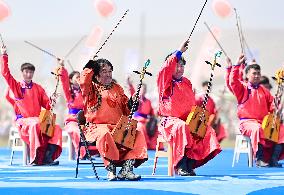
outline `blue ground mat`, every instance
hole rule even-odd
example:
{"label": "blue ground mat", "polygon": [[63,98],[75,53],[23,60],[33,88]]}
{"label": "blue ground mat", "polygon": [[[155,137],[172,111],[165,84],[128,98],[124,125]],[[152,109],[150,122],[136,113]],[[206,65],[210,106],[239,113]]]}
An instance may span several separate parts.
{"label": "blue ground mat", "polygon": [[60,165],[55,167],[41,166],[34,167],[30,166],[22,166],[22,152],[16,152],[14,158],[13,165],[9,166],[10,149],[6,148],[0,148],[0,195],[13,194],[42,194],[77,194],[125,194],[123,195],[142,194],[146,195],[155,194],[204,194],[208,195],[215,194],[254,194],[284,194],[284,169],[280,168],[249,168],[247,165],[247,157],[243,154],[241,154],[239,163],[235,164],[234,168],[231,167],[233,154],[233,150],[229,149],[224,150],[215,158],[196,170],[198,176],[192,177],[182,177],[178,176],[172,177],[167,176],[167,158],[159,158],[156,173],[153,177],[152,175],[154,151],[149,151],[149,160],[135,170],[135,173],[143,175],[141,181],[120,181],[110,182],[106,180],[106,171],[102,168],[96,168],[99,176],[100,180],[96,179],[90,164],[80,165],[78,178],[75,178],[75,173],[76,161],[68,161],[67,156],[67,152],[63,151],[59,159]]}

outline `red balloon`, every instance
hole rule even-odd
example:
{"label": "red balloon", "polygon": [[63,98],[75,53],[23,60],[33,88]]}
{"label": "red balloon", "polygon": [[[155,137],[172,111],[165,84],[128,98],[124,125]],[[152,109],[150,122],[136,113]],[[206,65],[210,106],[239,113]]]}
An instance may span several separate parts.
{"label": "red balloon", "polygon": [[7,18],[10,14],[10,10],[6,3],[5,3],[2,1],[0,1],[0,21],[2,21]]}
{"label": "red balloon", "polygon": [[215,14],[220,17],[223,18],[229,17],[232,13],[232,7],[228,1],[226,0],[214,0],[212,3],[212,8]]}
{"label": "red balloon", "polygon": [[88,36],[87,41],[86,39],[85,45],[88,47],[95,47],[99,42],[103,34],[103,30],[100,26],[97,26],[93,27],[93,28],[91,32]]}
{"label": "red balloon", "polygon": [[103,17],[107,17],[111,15],[114,11],[115,7],[113,2],[110,0],[95,0],[94,3],[95,7],[99,14]]}

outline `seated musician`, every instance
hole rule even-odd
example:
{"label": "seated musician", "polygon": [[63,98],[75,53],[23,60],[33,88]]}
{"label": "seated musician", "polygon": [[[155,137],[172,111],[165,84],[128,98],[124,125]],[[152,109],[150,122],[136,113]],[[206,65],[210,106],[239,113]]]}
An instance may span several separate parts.
{"label": "seated musician", "polygon": [[185,121],[191,111],[191,108],[196,105],[195,101],[195,97],[190,80],[183,76],[185,64],[186,62],[181,54],[187,50],[188,41],[183,42],[178,50],[167,57],[165,62],[158,74],[157,82],[159,95],[159,111],[158,111],[162,118],[158,128],[164,139],[173,144],[173,163],[178,175],[185,176],[192,176],[196,175],[194,169],[203,165],[216,156],[221,150],[214,131],[209,125],[207,128],[206,133],[204,138],[200,138],[192,135],[188,126]]}
{"label": "seated musician", "polygon": [[[214,130],[215,130],[218,142],[221,143],[221,141],[227,137],[228,137],[228,133],[225,128],[223,124],[221,123],[220,118],[218,115],[218,110],[214,101],[210,96],[208,96],[208,100],[206,105],[206,109],[209,113],[210,114],[210,118],[209,122]],[[206,91],[207,91],[207,88],[209,81],[203,81],[202,84],[203,92],[198,94],[196,94],[196,105],[201,106],[204,100]]]}
{"label": "seated musician", "polygon": [[10,72],[8,65],[8,56],[6,52],[6,47],[3,46],[1,50],[1,72],[13,94],[14,100],[14,108],[17,115],[16,123],[19,128],[19,133],[23,141],[29,146],[30,152],[30,160],[33,165],[58,165],[60,161],[53,161],[60,156],[62,149],[62,132],[60,127],[56,125],[53,137],[50,137],[45,134],[41,133],[39,122],[39,115],[42,107],[46,109],[50,109],[50,102],[52,101],[46,94],[45,90],[38,84],[32,81],[35,69],[34,65],[29,63],[25,63],[21,65],[21,69],[23,81],[19,82],[14,79]]}
{"label": "seated musician", "polygon": [[[65,119],[65,126],[64,128],[68,133],[70,135],[75,152],[76,156],[78,153],[80,138],[80,133],[77,121],[76,115],[79,111],[83,109],[83,99],[80,87],[78,81],[80,77],[80,72],[76,71],[72,71],[68,76],[68,72],[64,65],[64,61],[60,60],[58,69],[59,69],[60,81],[61,81],[65,99],[67,103],[68,110],[68,114],[66,118]],[[83,158],[86,156],[86,152],[84,147],[80,147],[80,157]]]}
{"label": "seated musician", "polygon": [[240,130],[242,134],[250,137],[252,145],[254,158],[256,158],[256,165],[259,167],[266,167],[270,166],[274,167],[278,167],[282,166],[277,161],[284,158],[282,139],[280,133],[280,143],[276,144],[269,140],[264,138],[264,133],[262,127],[262,123],[263,119],[269,112],[273,112],[273,97],[268,89],[267,89],[262,85],[260,85],[261,71],[261,67],[257,64],[252,64],[247,66],[245,70],[246,78],[248,82],[241,82],[239,75],[239,69],[241,65],[245,63],[245,57],[242,53],[238,59],[236,63],[232,68],[229,80],[229,85],[237,99],[238,105],[237,110],[238,116],[240,120]]}
{"label": "seated musician", "polygon": [[[120,85],[113,82],[112,76],[113,66],[107,59],[99,59],[95,61],[89,60],[80,76],[80,85],[84,102],[84,110],[86,119],[88,126],[85,132],[85,136],[88,141],[96,141],[96,145],[103,160],[108,173],[107,177],[110,181],[118,179],[123,180],[138,180],[142,177],[133,173],[133,167],[137,167],[143,163],[148,158],[147,153],[147,147],[143,133],[137,130],[134,147],[133,149],[128,149],[121,147],[114,142],[111,132],[118,122],[122,115],[129,115],[129,110],[132,106],[132,98],[128,99]],[[122,166],[122,167],[117,176],[116,174],[116,166]]]}

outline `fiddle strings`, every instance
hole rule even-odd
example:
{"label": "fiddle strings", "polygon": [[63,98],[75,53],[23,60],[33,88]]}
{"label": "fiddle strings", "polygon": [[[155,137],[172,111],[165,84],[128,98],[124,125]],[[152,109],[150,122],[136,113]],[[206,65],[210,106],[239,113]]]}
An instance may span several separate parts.
{"label": "fiddle strings", "polygon": [[227,54],[223,48],[220,43],[215,36],[206,22],[204,22],[205,25],[208,30],[212,36],[215,40],[218,45],[223,52],[226,57],[229,58]]}
{"label": "fiddle strings", "polygon": [[241,34],[240,29],[239,23],[238,20],[238,16],[236,8],[234,8],[236,20],[237,30],[238,28],[238,34],[241,46],[241,51],[244,55],[244,48]]}
{"label": "fiddle strings", "polygon": [[129,11],[129,9],[126,10],[126,11],[120,19],[116,25],[112,30],[111,32],[101,46],[95,54],[93,58],[94,59],[96,58],[98,54],[101,50],[103,47],[107,42],[110,38],[114,32],[120,24],[121,22],[127,14]]}
{"label": "fiddle strings", "polygon": [[198,21],[203,11],[208,0],[206,0],[205,3],[204,3],[202,8],[198,16],[197,20],[196,20],[192,30],[187,40],[188,41],[189,41],[197,24]]}
{"label": "fiddle strings", "polygon": [[238,18],[240,29],[241,34],[242,38],[243,46],[245,46],[247,49],[251,58],[254,59],[254,57],[252,51],[251,51],[249,46],[248,45],[244,36],[243,30],[241,22],[241,19],[239,15]]}
{"label": "fiddle strings", "polygon": [[45,53],[57,59],[57,60],[60,59],[53,54],[43,49],[28,41],[23,41],[26,43],[32,46]]}

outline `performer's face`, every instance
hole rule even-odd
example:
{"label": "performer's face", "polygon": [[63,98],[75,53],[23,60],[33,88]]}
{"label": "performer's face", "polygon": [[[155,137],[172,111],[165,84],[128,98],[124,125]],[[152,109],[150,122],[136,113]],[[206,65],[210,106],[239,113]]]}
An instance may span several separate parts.
{"label": "performer's face", "polygon": [[102,66],[98,76],[97,75],[97,79],[101,84],[106,85],[110,84],[112,81],[112,70],[110,66],[106,64],[102,65]]}
{"label": "performer's face", "polygon": [[71,83],[75,85],[80,85],[78,83],[79,77],[80,79],[80,75],[81,74],[78,73],[74,74],[74,75],[70,81]]}
{"label": "performer's face", "polygon": [[26,69],[25,68],[22,72],[23,78],[26,83],[30,83],[32,80],[34,73],[34,71]]}
{"label": "performer's face", "polygon": [[175,79],[179,79],[183,76],[184,72],[184,65],[183,65],[179,63],[177,63],[176,70],[173,76]]}
{"label": "performer's face", "polygon": [[249,70],[246,76],[249,82],[253,84],[259,84],[260,80],[261,74],[260,70],[257,70],[253,68],[249,69]]}

